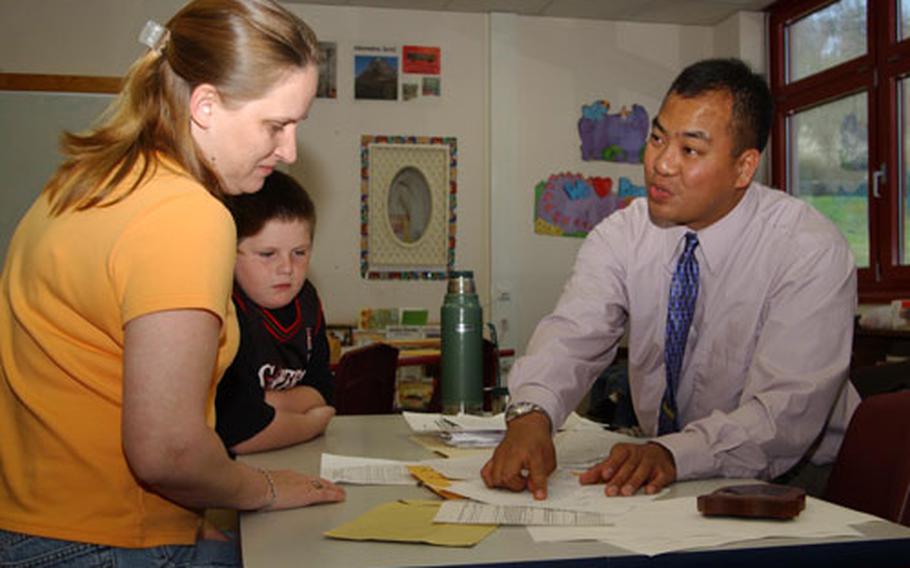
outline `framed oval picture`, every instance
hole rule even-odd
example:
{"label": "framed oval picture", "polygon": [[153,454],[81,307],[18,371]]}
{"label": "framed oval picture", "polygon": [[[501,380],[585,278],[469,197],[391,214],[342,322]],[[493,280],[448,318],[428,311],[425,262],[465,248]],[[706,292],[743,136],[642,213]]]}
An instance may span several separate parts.
{"label": "framed oval picture", "polygon": [[457,146],[455,138],[431,137],[375,136],[364,135],[361,146],[361,275],[368,279],[443,279],[455,263]]}

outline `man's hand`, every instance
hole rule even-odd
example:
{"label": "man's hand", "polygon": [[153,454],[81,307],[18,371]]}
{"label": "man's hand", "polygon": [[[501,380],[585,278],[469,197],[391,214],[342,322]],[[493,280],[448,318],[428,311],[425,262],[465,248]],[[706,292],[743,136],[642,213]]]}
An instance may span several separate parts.
{"label": "man's hand", "polygon": [[489,487],[505,488],[518,492],[527,488],[537,500],[545,499],[547,494],[547,478],[554,471],[556,464],[555,450],[550,432],[550,424],[547,416],[539,412],[532,412],[509,422],[505,437],[496,449],[491,460],[486,463],[481,472],[485,484]]}
{"label": "man's hand", "polygon": [[643,485],[646,494],[655,494],[676,480],[675,462],[671,453],[664,447],[656,443],[638,444],[621,443],[614,446],[606,460],[584,472],[580,477],[580,483],[585,484],[605,483],[605,495],[609,497],[618,495],[629,496],[635,494]]}

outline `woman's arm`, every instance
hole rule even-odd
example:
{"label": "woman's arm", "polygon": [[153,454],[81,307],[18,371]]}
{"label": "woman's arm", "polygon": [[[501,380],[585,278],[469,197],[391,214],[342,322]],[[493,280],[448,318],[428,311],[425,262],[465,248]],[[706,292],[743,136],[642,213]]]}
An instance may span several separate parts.
{"label": "woman's arm", "polygon": [[141,316],[128,322],[125,327],[122,435],[124,450],[128,463],[137,478],[165,497],[188,507],[222,507],[249,510],[267,507],[274,509],[298,507],[318,502],[344,500],[344,491],[327,481],[289,471],[273,472],[272,477],[276,499],[266,475],[246,465],[230,460],[217,435],[205,422],[205,411],[215,363],[221,323],[218,317],[208,311],[188,309],[157,312]]}

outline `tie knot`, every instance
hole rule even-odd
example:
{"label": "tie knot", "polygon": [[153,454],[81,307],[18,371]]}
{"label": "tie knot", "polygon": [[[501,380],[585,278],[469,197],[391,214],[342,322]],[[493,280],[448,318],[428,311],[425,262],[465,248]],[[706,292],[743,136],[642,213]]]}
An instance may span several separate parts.
{"label": "tie knot", "polygon": [[698,238],[696,233],[692,232],[687,232],[685,236],[686,241],[683,255],[691,255],[697,246],[698,244]]}

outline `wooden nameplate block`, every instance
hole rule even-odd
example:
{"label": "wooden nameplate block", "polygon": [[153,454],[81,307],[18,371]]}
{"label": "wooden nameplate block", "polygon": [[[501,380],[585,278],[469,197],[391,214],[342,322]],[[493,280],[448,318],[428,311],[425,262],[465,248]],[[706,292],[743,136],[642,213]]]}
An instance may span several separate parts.
{"label": "wooden nameplate block", "polygon": [[697,497],[697,508],[704,516],[727,516],[756,518],[789,519],[795,518],[805,507],[805,491],[799,488],[772,484],[752,484],[731,486]]}

